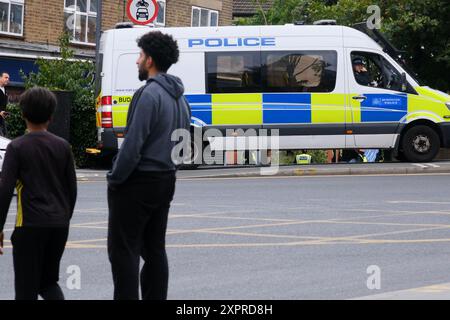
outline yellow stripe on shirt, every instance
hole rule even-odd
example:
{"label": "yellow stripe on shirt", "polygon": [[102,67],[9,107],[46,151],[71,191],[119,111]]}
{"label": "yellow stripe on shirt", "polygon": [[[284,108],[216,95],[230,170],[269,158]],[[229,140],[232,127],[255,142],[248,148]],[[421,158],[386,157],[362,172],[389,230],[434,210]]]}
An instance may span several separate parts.
{"label": "yellow stripe on shirt", "polygon": [[22,200],[22,196],[23,184],[19,179],[16,184],[17,194],[17,216],[16,227],[22,227],[23,225],[23,215]]}

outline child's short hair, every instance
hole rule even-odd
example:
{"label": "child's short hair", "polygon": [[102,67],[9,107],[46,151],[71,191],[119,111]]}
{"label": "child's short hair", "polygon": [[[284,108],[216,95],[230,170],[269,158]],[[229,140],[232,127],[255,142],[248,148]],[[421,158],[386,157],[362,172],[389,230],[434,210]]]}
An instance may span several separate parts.
{"label": "child's short hair", "polygon": [[36,124],[40,124],[45,123],[50,120],[56,108],[57,102],[56,96],[49,90],[45,88],[39,87],[34,87],[27,90],[21,95],[19,104],[22,112],[23,117],[32,123]]}

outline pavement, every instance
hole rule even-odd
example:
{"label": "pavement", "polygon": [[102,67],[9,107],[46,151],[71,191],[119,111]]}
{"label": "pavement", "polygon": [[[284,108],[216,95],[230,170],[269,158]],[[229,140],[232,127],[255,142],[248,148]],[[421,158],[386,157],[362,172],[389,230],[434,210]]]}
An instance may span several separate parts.
{"label": "pavement", "polygon": [[[427,174],[450,173],[450,161],[437,161],[430,163],[404,163],[400,162],[382,163],[355,163],[351,164],[347,163],[326,164],[312,165],[292,165],[260,167],[254,166],[225,166],[221,167],[215,166],[201,166],[196,169],[191,170],[187,169],[178,171],[178,179],[220,178],[249,177],[274,176],[320,176],[343,175],[388,175],[397,174],[401,175],[410,174]],[[104,181],[107,170],[77,170],[77,176],[79,181]]]}

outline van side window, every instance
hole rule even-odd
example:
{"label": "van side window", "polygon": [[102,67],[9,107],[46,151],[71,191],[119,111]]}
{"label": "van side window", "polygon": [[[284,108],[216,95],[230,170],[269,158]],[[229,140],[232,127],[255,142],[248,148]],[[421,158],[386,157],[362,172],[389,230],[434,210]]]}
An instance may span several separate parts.
{"label": "van side window", "polygon": [[262,61],[263,65],[262,69],[263,91],[268,92],[333,92],[336,82],[337,58],[337,53],[334,51],[307,51],[297,52],[275,51],[273,52],[262,52]]}
{"label": "van side window", "polygon": [[[361,85],[402,92],[402,78],[400,72],[388,61],[385,58],[378,54],[366,52],[352,52],[351,56],[353,72],[356,82]],[[411,93],[415,93],[412,88],[408,83],[406,92]]]}
{"label": "van side window", "polygon": [[257,92],[261,92],[260,75],[260,52],[228,52],[216,53],[206,53],[207,81],[207,93],[236,93]]}

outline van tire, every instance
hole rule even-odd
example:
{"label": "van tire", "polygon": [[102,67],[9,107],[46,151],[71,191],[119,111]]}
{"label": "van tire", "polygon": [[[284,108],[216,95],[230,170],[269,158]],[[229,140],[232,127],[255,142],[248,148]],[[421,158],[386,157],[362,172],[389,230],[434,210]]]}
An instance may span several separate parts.
{"label": "van tire", "polygon": [[399,151],[396,156],[395,159],[401,162],[407,162],[407,160],[403,152],[401,151]]}
{"label": "van tire", "polygon": [[439,151],[440,147],[440,139],[438,133],[430,127],[425,125],[418,125],[410,128],[406,131],[402,138],[401,144],[402,148],[401,152],[402,152],[407,161],[414,162],[427,162],[431,161],[435,158]]}

